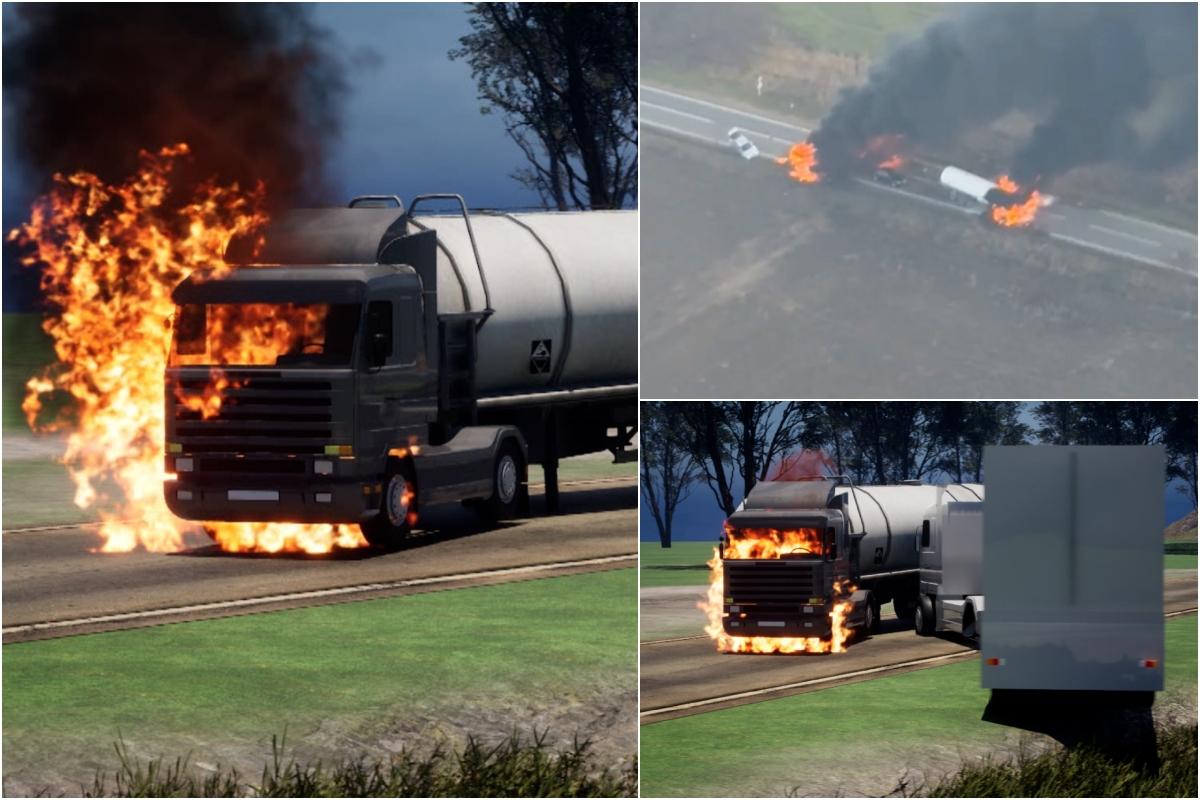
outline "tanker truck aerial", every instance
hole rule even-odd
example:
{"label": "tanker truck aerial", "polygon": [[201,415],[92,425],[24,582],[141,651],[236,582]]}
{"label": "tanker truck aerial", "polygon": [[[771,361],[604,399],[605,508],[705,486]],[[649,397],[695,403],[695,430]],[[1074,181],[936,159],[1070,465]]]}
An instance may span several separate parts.
{"label": "tanker truck aerial", "polygon": [[[461,501],[493,520],[525,512],[528,463],[543,464],[548,508],[557,506],[557,461],[563,457],[607,450],[627,460],[637,418],[637,223],[634,211],[539,213],[470,212],[457,195],[423,195],[404,208],[398,198],[360,197],[345,208],[297,210],[274,219],[264,233],[233,240],[225,256],[233,270],[189,277],[176,288],[173,342],[166,372],[167,504],[176,515],[191,520],[358,523],[372,545],[392,546],[406,535],[422,505]],[[414,213],[432,201],[453,202],[455,213]]]}

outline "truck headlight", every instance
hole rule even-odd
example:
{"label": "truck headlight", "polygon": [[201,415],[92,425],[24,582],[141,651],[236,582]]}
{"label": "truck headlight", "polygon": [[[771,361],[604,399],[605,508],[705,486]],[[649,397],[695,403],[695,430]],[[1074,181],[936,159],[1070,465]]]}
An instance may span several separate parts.
{"label": "truck headlight", "polygon": [[333,462],[329,460],[316,460],[314,463],[314,473],[318,475],[332,475],[333,471]]}
{"label": "truck headlight", "polygon": [[179,457],[175,459],[175,468],[176,472],[194,472],[194,459],[190,457]]}

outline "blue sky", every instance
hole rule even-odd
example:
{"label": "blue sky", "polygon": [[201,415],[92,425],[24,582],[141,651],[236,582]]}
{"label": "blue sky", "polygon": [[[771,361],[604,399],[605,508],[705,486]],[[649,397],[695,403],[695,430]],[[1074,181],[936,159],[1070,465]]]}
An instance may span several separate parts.
{"label": "blue sky", "polygon": [[[341,137],[329,149],[327,171],[333,195],[327,198],[329,204],[340,204],[357,194],[397,194],[406,200],[417,193],[452,192],[462,194],[471,206],[515,208],[541,205],[537,195],[510,177],[525,164],[524,155],[508,138],[499,114],[482,115],[470,69],[463,61],[450,61],[446,53],[458,46],[458,38],[470,31],[465,6],[456,4],[355,4],[323,3],[312,7],[313,20],[336,36],[335,51],[347,54],[374,53],[374,59],[352,58],[346,74],[349,90],[345,103]],[[31,199],[9,132],[20,123],[4,108],[3,187],[3,227],[7,231],[25,219]],[[4,6],[5,30],[9,30],[12,8]],[[6,286],[12,264],[3,266]]]}

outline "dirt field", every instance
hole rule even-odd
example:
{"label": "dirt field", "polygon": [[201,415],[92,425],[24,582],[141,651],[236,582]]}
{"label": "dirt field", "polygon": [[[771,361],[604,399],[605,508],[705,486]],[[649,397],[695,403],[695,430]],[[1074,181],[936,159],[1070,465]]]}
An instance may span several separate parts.
{"label": "dirt field", "polygon": [[648,132],[642,146],[642,384],[644,396],[656,398],[740,396],[880,397],[1047,396],[1093,397],[1182,396],[1194,390],[1196,379],[1196,284],[1185,277],[1077,250],[1027,232],[992,229],[959,214],[854,186],[802,186],[789,181],[770,163],[745,164],[724,154]]}

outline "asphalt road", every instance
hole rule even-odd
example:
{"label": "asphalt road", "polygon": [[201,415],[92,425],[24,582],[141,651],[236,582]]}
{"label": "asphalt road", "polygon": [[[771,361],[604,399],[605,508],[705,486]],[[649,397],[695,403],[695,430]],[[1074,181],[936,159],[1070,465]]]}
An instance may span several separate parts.
{"label": "asphalt road", "polygon": [[[1061,202],[1041,211],[1033,227],[1062,242],[1128,259],[1147,266],[1191,276],[1197,275],[1197,237],[1190,233],[1102,209],[1077,207]],[[731,128],[737,127],[759,148],[762,157],[771,159],[784,155],[792,144],[806,139],[811,130],[797,124],[643,84],[641,88],[640,121],[644,126],[707,144],[727,148],[730,158],[737,158],[727,135]],[[942,165],[931,165],[926,179],[913,180],[901,188],[888,187],[866,180],[858,180],[864,187],[893,193],[911,200],[933,203],[961,213],[964,209],[946,201],[948,196],[936,180]]]}
{"label": "asphalt road", "polygon": [[[223,553],[201,533],[189,537],[187,550],[173,554],[144,553],[106,554],[91,552],[99,544],[94,530],[71,527],[55,530],[7,533],[3,537],[3,622],[6,642],[300,606],[601,569],[626,568],[636,565],[636,482],[624,479],[563,487],[560,515],[531,517],[488,530],[480,528],[471,514],[456,507],[431,508],[422,521],[431,529],[414,534],[405,549],[390,553],[356,549],[322,557],[295,555],[238,555]],[[113,615],[130,615],[125,619],[94,622],[47,631],[9,631],[18,626],[62,620],[90,620]],[[279,598],[268,603],[229,605],[229,601],[268,597]],[[165,616],[142,616],[141,612],[178,609]],[[542,501],[536,496],[531,501],[533,514],[540,514]],[[532,566],[565,563],[569,565],[535,570]]]}
{"label": "asphalt road", "polygon": [[[966,641],[950,636],[918,637],[909,625],[896,620],[885,605],[880,633],[849,646],[844,654],[751,655],[718,653],[707,636],[685,635],[646,639],[641,642],[641,716],[643,724],[827,687],[833,685],[942,664],[960,658],[974,658],[974,651]],[[657,617],[677,620],[692,609],[702,590],[696,587],[668,587],[642,591],[642,628],[652,630]],[[1168,570],[1164,588],[1165,612],[1196,608],[1197,580],[1195,570]],[[907,663],[928,659],[922,664]]]}

